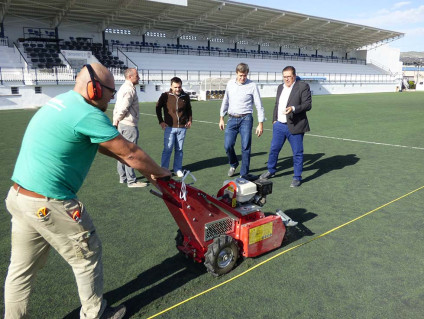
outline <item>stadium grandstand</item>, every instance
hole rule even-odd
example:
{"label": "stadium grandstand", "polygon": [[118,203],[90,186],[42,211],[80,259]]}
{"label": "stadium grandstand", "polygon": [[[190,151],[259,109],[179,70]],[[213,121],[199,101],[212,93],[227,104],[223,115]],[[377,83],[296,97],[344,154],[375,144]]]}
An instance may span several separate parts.
{"label": "stadium grandstand", "polygon": [[424,52],[409,52],[407,53],[401,53],[401,60],[403,64],[403,83],[402,87],[407,89],[413,86],[416,90],[420,91],[424,91]]}
{"label": "stadium grandstand", "polygon": [[235,75],[235,66],[241,62],[249,63],[250,69],[250,78],[258,83],[263,97],[275,96],[277,85],[282,82],[281,70],[287,65],[295,65],[299,77],[310,84],[313,94],[330,94],[376,92],[393,92],[400,89],[403,79],[399,50],[389,47],[390,42],[403,37],[403,33],[319,17],[230,1],[206,0],[188,0],[162,1],[156,0],[122,1],[41,0],[30,2],[23,0],[0,1],[0,109],[38,107],[52,97],[73,87],[76,74],[85,63],[100,62],[109,68],[115,76],[117,87],[124,82],[123,71],[130,66],[138,69],[141,77],[139,96],[140,101],[156,101],[160,94],[169,88],[169,80],[174,76],[182,77],[185,91],[196,92],[196,97],[201,100],[222,98],[227,80]]}

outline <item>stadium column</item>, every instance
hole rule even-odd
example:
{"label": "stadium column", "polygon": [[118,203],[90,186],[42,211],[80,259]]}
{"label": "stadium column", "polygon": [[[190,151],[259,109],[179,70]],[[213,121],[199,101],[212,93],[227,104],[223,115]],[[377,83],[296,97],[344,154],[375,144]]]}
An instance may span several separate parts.
{"label": "stadium column", "polygon": [[58,28],[57,25],[54,29],[55,34],[56,46],[57,51],[60,52],[59,36],[58,32]]}

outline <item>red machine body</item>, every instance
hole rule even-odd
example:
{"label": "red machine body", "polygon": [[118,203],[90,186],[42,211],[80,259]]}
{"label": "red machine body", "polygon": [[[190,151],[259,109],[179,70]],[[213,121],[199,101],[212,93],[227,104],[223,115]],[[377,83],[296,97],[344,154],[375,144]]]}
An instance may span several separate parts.
{"label": "red machine body", "polygon": [[[214,260],[210,263],[219,265],[217,271],[205,264],[210,272],[217,275],[230,271],[236,261],[229,265],[230,269],[221,270],[220,264],[227,266],[229,262],[228,258],[237,259],[239,255],[246,257],[255,257],[281,246],[286,229],[281,217],[277,215],[270,215],[266,216],[259,206],[252,203],[248,203],[244,205],[237,205],[236,200],[237,186],[231,181],[220,189],[215,198],[189,185],[171,179],[169,180],[158,180],[158,187],[162,192],[161,196],[179,227],[179,231],[176,239],[177,249],[198,262],[204,262],[208,257]],[[228,197],[228,189],[233,194]],[[234,241],[238,251],[234,251]],[[222,248],[223,252],[214,252]],[[215,243],[218,248],[210,246]],[[180,196],[183,192],[184,196]]]}

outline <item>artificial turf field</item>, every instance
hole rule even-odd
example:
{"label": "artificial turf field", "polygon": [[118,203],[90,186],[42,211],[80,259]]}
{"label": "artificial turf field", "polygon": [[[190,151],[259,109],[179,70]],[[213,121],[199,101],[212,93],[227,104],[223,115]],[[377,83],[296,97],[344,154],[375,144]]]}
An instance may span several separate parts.
{"label": "artificial turf field", "polygon": [[[304,138],[305,157],[302,187],[289,188],[293,172],[290,145],[286,144],[280,154],[277,174],[273,179],[273,194],[268,196],[264,211],[272,212],[279,208],[300,224],[291,230],[287,239],[280,248],[259,257],[240,260],[236,268],[226,275],[216,278],[207,273],[203,264],[196,264],[180,255],[175,248],[176,224],[162,200],[148,193],[150,188],[130,189],[119,183],[114,160],[98,155],[84,184],[78,194],[90,213],[103,243],[105,298],[113,305],[125,302],[129,318],[422,318],[424,314],[424,216],[424,92],[313,96],[313,108],[308,114],[311,130]],[[223,146],[224,134],[218,127],[220,101],[193,102],[193,126],[187,133],[184,149],[184,165],[197,179],[194,186],[214,196],[227,178],[228,164]],[[39,273],[30,303],[32,318],[78,318],[79,302],[72,270],[53,249],[46,266]],[[0,144],[0,193],[5,197],[11,184],[10,179],[25,128],[35,110],[5,110],[0,112],[1,137]],[[153,103],[141,103],[140,145],[159,163],[164,135],[157,122]],[[263,98],[267,120],[262,138],[252,137],[251,173],[259,174],[265,171],[271,136],[271,121],[274,99]],[[10,255],[10,217],[2,203],[0,229],[0,282],[3,286]],[[111,117],[112,105],[106,113]],[[239,140],[236,149],[240,155]],[[1,302],[0,311],[5,311]]]}

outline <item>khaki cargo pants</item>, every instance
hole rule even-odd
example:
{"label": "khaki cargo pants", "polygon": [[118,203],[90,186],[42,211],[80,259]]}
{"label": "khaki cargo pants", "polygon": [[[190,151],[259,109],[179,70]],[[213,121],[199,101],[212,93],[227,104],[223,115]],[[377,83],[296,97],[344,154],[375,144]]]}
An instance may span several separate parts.
{"label": "khaki cargo pants", "polygon": [[[5,319],[28,317],[28,301],[37,271],[43,267],[46,262],[50,248],[53,247],[68,263],[72,268],[77,283],[79,296],[82,307],[80,313],[80,318],[98,318],[104,311],[106,304],[102,297],[103,283],[102,249],[100,240],[96,233],[91,219],[81,202],[76,199],[62,201],[48,198],[36,198],[23,195],[19,193],[12,186],[6,199],[6,206],[12,217],[11,243],[12,241],[11,260],[5,283]],[[79,210],[81,214],[81,221],[77,222],[71,217],[74,210]],[[37,211],[43,207],[47,207],[47,213],[45,217],[37,217]],[[57,282],[60,286],[60,278],[58,277]]]}

